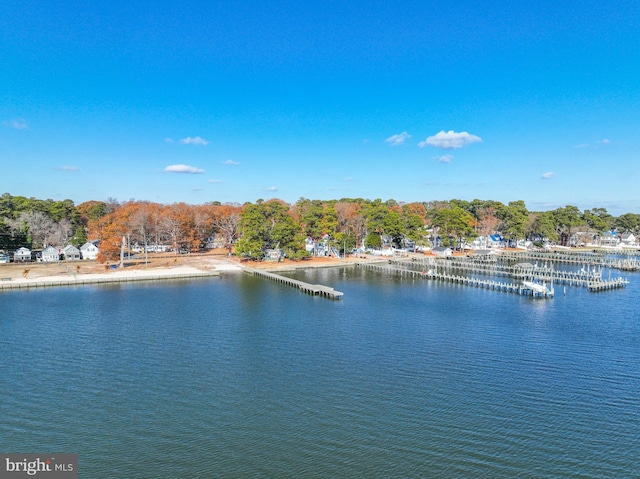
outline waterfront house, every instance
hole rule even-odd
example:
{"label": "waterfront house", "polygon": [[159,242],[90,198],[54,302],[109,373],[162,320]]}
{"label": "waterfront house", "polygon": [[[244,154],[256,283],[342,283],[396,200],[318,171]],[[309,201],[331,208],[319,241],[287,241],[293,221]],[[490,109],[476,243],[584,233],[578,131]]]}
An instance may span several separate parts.
{"label": "waterfront house", "polygon": [[64,259],[67,260],[79,260],[81,259],[80,250],[76,247],[73,245],[66,245],[62,250],[62,254],[64,255]]}
{"label": "waterfront house", "polygon": [[498,234],[492,234],[487,238],[486,247],[491,248],[503,248],[507,246],[507,243],[505,239]]}
{"label": "waterfront house", "polygon": [[437,247],[432,249],[432,253],[436,256],[441,257],[447,257],[452,256],[453,252],[454,251],[450,248],[446,247]]}
{"label": "waterfront house", "polygon": [[637,247],[638,245],[636,237],[631,233],[625,233],[621,235],[621,243],[623,246],[632,247]]}
{"label": "waterfront house", "polygon": [[600,238],[600,245],[603,246],[615,247],[619,245],[619,237],[616,233],[611,231],[607,231],[602,234]]}
{"label": "waterfront house", "polygon": [[8,254],[4,253],[0,253],[0,264],[3,263],[9,263],[10,261],[10,257]]}
{"label": "waterfront house", "polygon": [[20,262],[30,262],[32,259],[31,252],[28,248],[22,247],[17,250],[14,253],[13,258],[14,256],[14,261],[15,263]]}
{"label": "waterfront house", "polygon": [[312,237],[308,236],[305,240],[305,249],[308,253],[313,254],[315,253],[316,242]]}
{"label": "waterfront house", "polygon": [[58,248],[52,246],[48,246],[42,250],[41,257],[41,261],[46,262],[56,262],[60,260],[60,253]]}
{"label": "waterfront house", "polygon": [[81,246],[80,250],[81,258],[87,260],[96,260],[99,250],[95,242],[88,242]]}

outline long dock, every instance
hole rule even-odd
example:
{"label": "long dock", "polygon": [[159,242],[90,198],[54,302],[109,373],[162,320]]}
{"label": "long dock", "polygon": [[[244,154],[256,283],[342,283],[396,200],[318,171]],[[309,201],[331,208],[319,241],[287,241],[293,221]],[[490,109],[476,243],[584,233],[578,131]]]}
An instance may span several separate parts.
{"label": "long dock", "polygon": [[[595,267],[585,270],[575,271],[559,270],[551,267],[529,264],[507,265],[496,262],[478,261],[474,259],[458,258],[450,258],[443,260],[437,260],[419,259],[412,262],[426,265],[430,268],[467,271],[476,274],[499,276],[504,276],[520,280],[533,279],[545,282],[553,282],[557,284],[584,286],[591,282],[596,282],[602,279],[602,272]],[[391,261],[396,264],[405,264],[408,262],[398,261]]]}
{"label": "long dock", "polygon": [[294,287],[307,294],[321,296],[330,299],[342,299],[344,294],[328,286],[316,284],[312,284],[286,277],[270,272],[247,267],[242,266],[242,269],[247,273]]}
{"label": "long dock", "polygon": [[413,270],[378,264],[362,263],[356,263],[356,266],[383,272],[424,279],[447,282],[491,290],[530,296],[538,298],[550,298],[554,296],[554,289],[538,283],[520,284],[488,280],[445,273],[441,273],[431,270],[420,272]]}
{"label": "long dock", "polygon": [[[496,258],[521,261],[526,260],[580,264],[595,266],[594,265],[623,270],[626,271],[640,271],[640,260],[632,257],[636,254],[632,252],[623,252],[598,250],[593,252],[565,252],[551,251],[547,252],[543,251],[502,251]],[[610,256],[622,256],[628,256],[624,259]]]}

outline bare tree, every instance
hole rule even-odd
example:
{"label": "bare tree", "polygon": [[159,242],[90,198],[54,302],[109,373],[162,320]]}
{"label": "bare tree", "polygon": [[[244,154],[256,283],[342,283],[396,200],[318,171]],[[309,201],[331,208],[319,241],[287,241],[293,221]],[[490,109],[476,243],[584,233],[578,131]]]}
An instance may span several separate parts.
{"label": "bare tree", "polygon": [[55,233],[56,227],[56,223],[46,214],[36,211],[29,212],[24,212],[19,215],[18,220],[25,225],[26,225],[34,247],[44,247],[48,239]]}
{"label": "bare tree", "polygon": [[148,264],[148,245],[153,233],[155,219],[153,218],[149,208],[145,208],[143,207],[132,215],[129,220],[129,226],[136,241],[143,244],[145,255],[145,264]]}
{"label": "bare tree", "polygon": [[59,222],[54,224],[53,228],[51,232],[44,241],[48,244],[62,246],[66,244],[69,240],[73,234],[73,227],[71,223],[68,219],[64,218]]}
{"label": "bare tree", "polygon": [[214,227],[224,239],[225,247],[228,251],[230,253],[234,243],[238,239],[240,231],[239,224],[240,214],[234,212],[227,215],[217,216],[213,222]]}

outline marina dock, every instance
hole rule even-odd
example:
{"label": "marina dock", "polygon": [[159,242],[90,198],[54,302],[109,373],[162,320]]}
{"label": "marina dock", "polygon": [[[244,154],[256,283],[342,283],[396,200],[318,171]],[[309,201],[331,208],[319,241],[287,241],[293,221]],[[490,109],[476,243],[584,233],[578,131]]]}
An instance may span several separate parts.
{"label": "marina dock", "polygon": [[[479,261],[474,259],[460,258],[451,258],[444,260],[424,259],[420,258],[412,262],[431,268],[434,268],[447,271],[456,270],[491,276],[504,276],[523,281],[528,279],[532,279],[544,282],[552,282],[556,284],[561,284],[586,287],[590,283],[602,281],[602,268],[595,266],[575,271],[562,270],[547,266],[542,266],[535,264],[521,263],[514,265],[508,265],[496,262]],[[393,261],[393,263],[401,265],[408,262],[398,261]]]}
{"label": "marina dock", "polygon": [[418,278],[426,280],[430,280],[447,282],[480,288],[541,298],[550,298],[554,296],[554,290],[552,284],[549,288],[545,284],[529,282],[524,282],[520,284],[483,279],[445,273],[440,273],[433,270],[423,271],[418,271],[386,265],[366,263],[356,263],[357,267],[364,268],[397,275]]}

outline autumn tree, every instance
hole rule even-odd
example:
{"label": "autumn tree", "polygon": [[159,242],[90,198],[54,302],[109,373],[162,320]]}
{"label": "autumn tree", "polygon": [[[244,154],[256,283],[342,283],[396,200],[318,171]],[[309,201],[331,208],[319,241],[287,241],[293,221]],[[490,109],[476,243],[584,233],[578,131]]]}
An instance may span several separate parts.
{"label": "autumn tree", "polygon": [[240,207],[229,205],[220,205],[215,207],[212,222],[213,230],[222,237],[225,247],[230,254],[240,234],[240,217],[242,209]]}
{"label": "autumn tree", "polygon": [[500,219],[499,219],[495,210],[492,206],[478,208],[476,212],[477,224],[477,230],[480,235],[486,237],[491,235],[495,233],[500,223]]}
{"label": "autumn tree", "polygon": [[363,246],[364,240],[367,232],[366,225],[366,220],[362,213],[362,208],[357,202],[342,200],[336,203],[334,207],[336,214],[336,219],[338,223],[338,230],[344,235],[355,238],[355,246]]}

